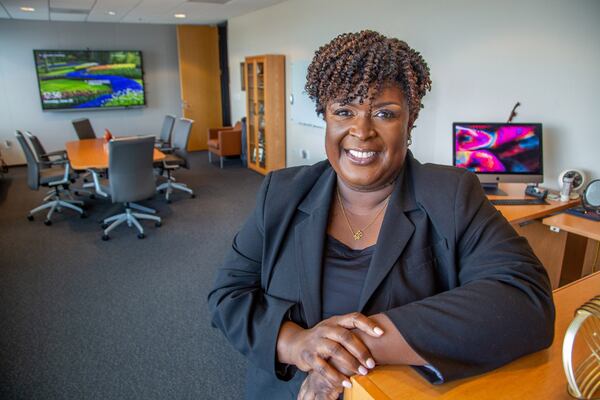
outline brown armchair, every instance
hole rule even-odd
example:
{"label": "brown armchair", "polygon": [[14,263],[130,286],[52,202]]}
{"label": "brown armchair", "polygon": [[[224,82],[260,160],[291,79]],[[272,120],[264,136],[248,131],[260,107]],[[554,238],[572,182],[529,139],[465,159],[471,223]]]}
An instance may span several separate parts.
{"label": "brown armchair", "polygon": [[237,122],[235,126],[231,127],[213,128],[208,128],[208,138],[209,162],[213,162],[211,155],[214,153],[220,157],[220,167],[223,168],[223,157],[241,155],[241,133],[242,127],[241,122]]}

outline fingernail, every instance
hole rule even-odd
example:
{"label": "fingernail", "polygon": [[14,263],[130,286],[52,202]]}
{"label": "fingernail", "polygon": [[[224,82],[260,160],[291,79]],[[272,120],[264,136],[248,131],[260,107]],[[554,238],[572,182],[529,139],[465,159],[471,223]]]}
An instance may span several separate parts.
{"label": "fingernail", "polygon": [[359,366],[358,370],[361,375],[366,375],[368,374],[368,370],[362,366]]}
{"label": "fingernail", "polygon": [[376,335],[381,336],[384,332],[381,328],[377,327],[376,326],[373,330],[375,334],[378,334]]}
{"label": "fingernail", "polygon": [[352,385],[350,381],[346,380],[345,379],[342,383],[342,385],[346,388],[352,388]]}
{"label": "fingernail", "polygon": [[372,358],[368,358],[370,359],[367,359],[366,363],[368,368],[374,368],[375,366],[375,362]]}

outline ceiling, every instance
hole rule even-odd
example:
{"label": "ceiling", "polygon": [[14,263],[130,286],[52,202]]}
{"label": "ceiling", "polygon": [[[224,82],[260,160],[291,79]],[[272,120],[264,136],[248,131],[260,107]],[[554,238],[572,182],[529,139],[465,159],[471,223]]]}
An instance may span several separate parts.
{"label": "ceiling", "polygon": [[[285,1],[285,0],[140,0],[0,0],[0,19],[9,19],[53,21],[108,22],[131,23],[185,24],[214,24],[226,21],[230,18],[243,15]],[[23,11],[21,7],[30,7],[36,11]],[[176,18],[174,14],[185,14],[185,18]]]}

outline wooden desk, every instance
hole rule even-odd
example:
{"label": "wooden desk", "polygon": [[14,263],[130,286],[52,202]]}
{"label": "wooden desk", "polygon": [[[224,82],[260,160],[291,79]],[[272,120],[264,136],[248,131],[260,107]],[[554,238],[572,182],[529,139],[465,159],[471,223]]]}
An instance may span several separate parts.
{"label": "wooden desk", "polygon": [[543,224],[550,227],[551,235],[556,237],[565,242],[566,251],[562,260],[562,265],[560,277],[560,285],[578,279],[582,276],[596,271],[598,266],[600,247],[600,222],[564,213],[542,219]]}
{"label": "wooden desk", "polygon": [[[108,169],[108,157],[107,144],[105,140],[100,138],[95,139],[86,139],[67,142],[65,145],[68,158],[71,165],[74,170],[98,169]],[[165,158],[164,154],[155,148],[153,157],[154,161],[160,161]]]}
{"label": "wooden desk", "polygon": [[[545,217],[571,207],[578,204],[580,200],[572,200],[567,202],[553,201],[548,200],[549,204],[543,205],[527,205],[495,206],[505,217],[511,224],[517,224]],[[507,193],[507,196],[491,195],[486,196],[491,200],[496,199],[523,199],[528,198],[524,193],[527,184],[510,183],[506,183],[499,186],[501,190]]]}
{"label": "wooden desk", "polygon": [[553,343],[548,349],[523,357],[501,368],[479,376],[439,385],[432,385],[427,382],[408,366],[384,366],[375,368],[368,376],[356,376],[352,378],[353,388],[345,390],[344,400],[415,399],[451,399],[455,400],[472,399],[482,400],[489,399],[532,399],[573,400],[566,391],[567,383],[562,364],[562,343],[565,332],[579,306],[595,295],[600,294],[600,271],[569,285],[559,288],[553,292],[556,309],[555,336]]}
{"label": "wooden desk", "polygon": [[596,241],[600,241],[600,222],[565,213],[563,213],[543,219],[543,224],[563,230],[572,233],[592,239]]}
{"label": "wooden desk", "polygon": [[[542,224],[541,218],[546,217],[578,204],[580,200],[573,200],[566,202],[548,201],[549,204],[543,205],[501,206],[495,206],[505,217],[519,234],[527,239],[534,252],[545,267],[549,275],[553,289],[559,287],[561,274],[563,269],[563,261],[567,255],[567,249],[566,236],[560,237],[548,231],[548,227]],[[507,196],[487,195],[491,199],[502,199],[511,198],[522,199],[526,197],[524,193],[526,184],[500,184],[500,189],[508,194]]]}

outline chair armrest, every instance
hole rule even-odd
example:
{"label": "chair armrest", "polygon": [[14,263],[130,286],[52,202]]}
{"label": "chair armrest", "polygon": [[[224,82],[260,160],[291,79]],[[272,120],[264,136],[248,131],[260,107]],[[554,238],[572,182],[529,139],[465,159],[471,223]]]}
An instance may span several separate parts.
{"label": "chair armrest", "polygon": [[157,149],[163,153],[168,154],[172,153],[180,148],[177,147],[161,147]]}
{"label": "chair armrest", "polygon": [[49,157],[59,157],[63,159],[65,159],[67,158],[67,154],[65,150],[59,150],[50,152],[44,154],[44,156]]}
{"label": "chair armrest", "polygon": [[232,130],[234,128],[230,126],[227,127],[213,128],[208,128],[208,138],[211,139],[217,139],[218,137],[219,132],[222,131]]}
{"label": "chair armrest", "polygon": [[168,164],[166,161],[162,161],[162,168],[166,170],[174,170],[179,168],[179,165],[172,164]]}
{"label": "chair armrest", "polygon": [[69,160],[67,159],[57,159],[59,160],[42,161],[39,163],[46,166],[63,165],[69,165]]}

